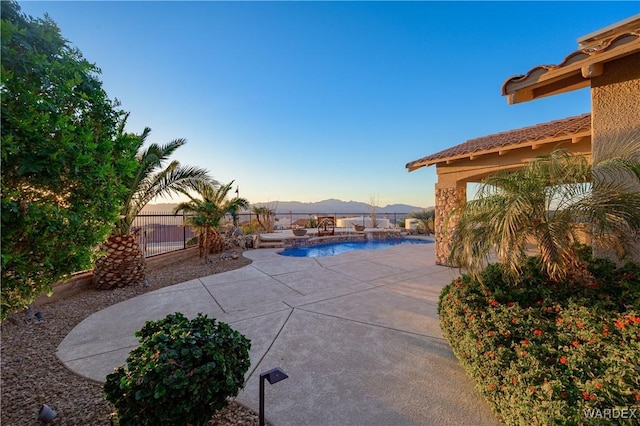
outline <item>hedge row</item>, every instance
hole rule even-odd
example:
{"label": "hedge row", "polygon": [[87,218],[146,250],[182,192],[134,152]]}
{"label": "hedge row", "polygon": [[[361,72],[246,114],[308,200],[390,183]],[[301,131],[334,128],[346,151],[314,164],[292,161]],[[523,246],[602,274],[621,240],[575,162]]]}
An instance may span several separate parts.
{"label": "hedge row", "polygon": [[444,288],[440,296],[439,311],[441,326],[457,357],[498,416],[508,424],[613,424],[640,424],[640,266],[632,263],[618,269],[610,261],[589,259],[589,271],[597,278],[590,287],[576,286],[569,282],[552,282],[541,271],[538,258],[530,258],[521,283],[516,287],[508,287],[497,265],[489,265],[483,273],[483,287],[466,276],[460,277]]}

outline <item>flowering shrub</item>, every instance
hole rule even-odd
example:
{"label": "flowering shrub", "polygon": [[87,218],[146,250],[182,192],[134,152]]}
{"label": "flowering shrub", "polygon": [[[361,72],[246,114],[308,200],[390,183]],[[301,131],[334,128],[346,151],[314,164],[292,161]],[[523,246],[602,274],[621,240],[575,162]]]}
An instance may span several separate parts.
{"label": "flowering shrub", "polygon": [[441,326],[456,355],[496,413],[508,424],[594,424],[587,413],[599,414],[616,408],[616,413],[626,413],[615,420],[622,424],[638,424],[640,420],[640,265],[630,264],[618,269],[610,261],[588,259],[589,270],[597,280],[590,287],[578,286],[570,282],[553,282],[540,271],[538,258],[531,258],[526,266],[522,284],[516,287],[507,288],[497,265],[489,265],[483,273],[484,289],[468,276],[460,277],[444,288],[440,296],[439,311]]}

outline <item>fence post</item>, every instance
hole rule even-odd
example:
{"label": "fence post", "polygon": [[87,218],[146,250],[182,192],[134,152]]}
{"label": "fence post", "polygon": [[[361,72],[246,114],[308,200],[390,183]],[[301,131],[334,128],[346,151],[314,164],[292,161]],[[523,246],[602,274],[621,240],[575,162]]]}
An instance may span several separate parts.
{"label": "fence post", "polygon": [[183,249],[186,249],[187,235],[186,237],[187,232],[186,232],[185,213],[183,209],[182,218],[183,236]]}

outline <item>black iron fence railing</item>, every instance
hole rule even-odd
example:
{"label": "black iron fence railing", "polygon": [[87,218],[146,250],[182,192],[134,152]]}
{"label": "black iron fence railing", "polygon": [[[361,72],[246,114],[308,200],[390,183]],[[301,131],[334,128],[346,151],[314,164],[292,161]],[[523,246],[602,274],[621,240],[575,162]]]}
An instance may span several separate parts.
{"label": "black iron fence railing", "polygon": [[[197,244],[197,230],[188,224],[189,215],[165,213],[147,213],[138,215],[132,225],[132,230],[138,234],[138,241],[144,252],[145,258],[174,251],[181,250]],[[274,231],[296,228],[311,228],[319,226],[317,222],[318,217],[330,217],[335,218],[337,228],[348,228],[357,225],[371,226],[370,212],[318,212],[306,213],[278,212],[273,219],[273,227]],[[403,227],[408,213],[376,213],[376,219],[379,227],[385,227],[394,228]],[[246,234],[257,232],[263,232],[258,224],[254,213],[248,212],[238,214],[236,224]],[[232,217],[228,214],[222,223],[229,224],[228,228],[235,229]]]}

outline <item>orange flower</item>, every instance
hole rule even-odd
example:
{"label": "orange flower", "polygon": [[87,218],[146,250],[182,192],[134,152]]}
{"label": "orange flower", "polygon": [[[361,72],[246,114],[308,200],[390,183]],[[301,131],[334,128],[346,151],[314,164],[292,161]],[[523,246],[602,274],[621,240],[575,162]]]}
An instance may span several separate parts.
{"label": "orange flower", "polygon": [[601,389],[602,388],[602,384],[600,383],[596,383],[595,386],[597,389]]}
{"label": "orange flower", "polygon": [[518,319],[517,317],[513,317],[511,321],[512,324],[516,324],[518,323]]}
{"label": "orange flower", "polygon": [[507,306],[510,307],[512,307],[515,303],[513,301],[509,301],[508,303],[507,301]]}
{"label": "orange flower", "polygon": [[637,401],[640,401],[640,393],[637,393],[636,396],[635,395]]}
{"label": "orange flower", "polygon": [[511,381],[514,386],[517,382],[517,379],[516,378],[512,378]]}
{"label": "orange flower", "polygon": [[590,394],[588,392],[584,391],[583,390],[582,395],[583,399],[588,401],[589,399],[590,401]]}
{"label": "orange flower", "polygon": [[534,386],[530,386],[529,389],[530,392],[533,393],[535,392],[535,388]]}
{"label": "orange flower", "polygon": [[578,328],[583,328],[584,324],[582,322],[578,321],[577,320],[576,324]]}
{"label": "orange flower", "polygon": [[574,347],[578,347],[580,343],[576,340],[575,339],[572,343],[572,344]]}
{"label": "orange flower", "polygon": [[563,319],[561,318],[557,318],[556,320],[556,324],[559,325],[563,324]]}
{"label": "orange flower", "polygon": [[537,329],[534,330],[534,335],[541,335],[544,333],[541,330]]}
{"label": "orange flower", "polygon": [[522,343],[521,341],[522,345],[526,346],[529,345],[529,341],[525,339],[524,341],[523,339]]}
{"label": "orange flower", "polygon": [[562,364],[566,364],[567,362],[567,357],[563,355],[563,356],[560,357],[559,362]]}
{"label": "orange flower", "polygon": [[560,394],[561,397],[566,399],[567,397],[568,399],[568,393],[565,391],[561,391]]}
{"label": "orange flower", "polygon": [[613,324],[617,327],[621,329],[625,329],[626,327],[624,323],[621,319],[619,319]]}
{"label": "orange flower", "polygon": [[488,386],[489,390],[493,391],[494,389],[495,391],[495,385],[493,384],[489,384]]}

